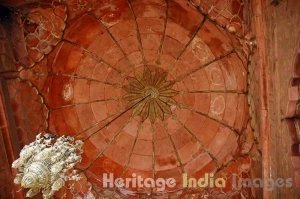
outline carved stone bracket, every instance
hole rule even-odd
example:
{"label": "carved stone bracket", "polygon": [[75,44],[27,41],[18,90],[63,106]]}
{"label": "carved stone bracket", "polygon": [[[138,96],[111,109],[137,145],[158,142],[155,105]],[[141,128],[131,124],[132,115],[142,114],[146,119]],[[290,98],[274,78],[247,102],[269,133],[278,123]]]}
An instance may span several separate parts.
{"label": "carved stone bracket", "polygon": [[295,76],[291,81],[291,84],[289,90],[289,99],[286,116],[287,117],[286,121],[290,132],[291,134],[292,141],[291,152],[291,158],[295,171],[295,185],[299,190],[300,188],[300,42],[298,42],[299,44],[297,48],[294,68]]}

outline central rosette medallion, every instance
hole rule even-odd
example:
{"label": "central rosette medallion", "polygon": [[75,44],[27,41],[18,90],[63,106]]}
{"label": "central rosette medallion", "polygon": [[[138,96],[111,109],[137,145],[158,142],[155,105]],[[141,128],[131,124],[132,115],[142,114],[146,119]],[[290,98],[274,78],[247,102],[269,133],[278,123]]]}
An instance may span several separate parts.
{"label": "central rosette medallion", "polygon": [[176,103],[172,97],[176,96],[179,92],[171,88],[174,86],[174,81],[167,81],[167,73],[157,68],[152,69],[145,67],[142,74],[131,77],[128,78],[128,85],[123,88],[128,92],[124,97],[129,103],[129,106],[133,108],[133,116],[139,115],[144,122],[148,117],[153,124],[157,118],[163,120],[166,114],[172,114],[171,107]]}

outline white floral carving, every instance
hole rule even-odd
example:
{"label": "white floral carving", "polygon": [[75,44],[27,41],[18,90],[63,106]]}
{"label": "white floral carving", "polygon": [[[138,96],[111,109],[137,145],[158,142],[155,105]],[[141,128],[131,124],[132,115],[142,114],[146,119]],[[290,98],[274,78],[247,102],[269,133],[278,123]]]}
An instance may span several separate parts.
{"label": "white floral carving", "polygon": [[36,140],[23,148],[20,153],[20,158],[13,162],[12,167],[18,169],[19,172],[14,179],[14,183],[19,184],[24,188],[28,188],[30,190],[26,193],[26,197],[32,197],[41,191],[44,199],[49,199],[56,192],[64,186],[66,181],[73,180],[78,181],[80,178],[75,169],[73,169],[76,164],[81,161],[81,158],[83,142],[79,140],[75,140],[71,137],[67,137],[63,136],[55,140],[55,138],[50,134],[45,134],[43,137],[42,134],[37,134]]}

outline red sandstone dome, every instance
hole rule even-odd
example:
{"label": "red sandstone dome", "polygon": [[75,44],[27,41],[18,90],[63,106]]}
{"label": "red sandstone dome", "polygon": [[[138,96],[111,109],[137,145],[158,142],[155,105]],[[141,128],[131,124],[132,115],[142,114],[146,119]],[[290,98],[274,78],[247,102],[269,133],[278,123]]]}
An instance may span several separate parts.
{"label": "red sandstone dome", "polygon": [[[190,192],[182,185],[182,174],[187,173],[190,177],[201,178],[206,173],[214,173],[218,176],[227,177],[234,171],[241,175],[244,170],[236,165],[244,165],[244,169],[250,166],[250,159],[245,154],[244,137],[252,133],[249,123],[249,115],[247,97],[247,69],[249,50],[243,37],[245,33],[245,25],[241,19],[244,4],[236,2],[229,5],[232,15],[220,15],[221,11],[209,11],[210,5],[194,1],[172,0],[168,1],[158,0],[106,0],[104,1],[87,1],[81,6],[70,0],[66,3],[46,4],[41,7],[29,7],[29,13],[44,13],[46,17],[53,19],[54,29],[57,33],[55,39],[42,43],[46,51],[39,51],[40,59],[35,53],[29,61],[19,60],[22,66],[20,78],[28,83],[14,83],[13,87],[36,88],[38,95],[34,94],[24,102],[43,109],[40,125],[31,130],[48,130],[58,135],[70,135],[85,142],[84,146],[83,161],[78,166],[84,179],[79,183],[83,193],[87,193],[91,184],[94,194],[118,194],[133,198],[150,196],[155,197],[179,197]],[[104,190],[102,184],[102,176],[106,173],[113,173],[115,177],[126,178],[136,174],[146,178],[176,178],[176,186],[161,192],[154,188],[135,188]],[[40,21],[32,17],[35,27],[40,28],[35,37],[39,38],[39,33],[43,29]],[[26,39],[28,49],[34,49],[37,44],[35,40]],[[66,188],[59,193],[62,195],[71,192]],[[29,29],[33,26],[24,26]]]}

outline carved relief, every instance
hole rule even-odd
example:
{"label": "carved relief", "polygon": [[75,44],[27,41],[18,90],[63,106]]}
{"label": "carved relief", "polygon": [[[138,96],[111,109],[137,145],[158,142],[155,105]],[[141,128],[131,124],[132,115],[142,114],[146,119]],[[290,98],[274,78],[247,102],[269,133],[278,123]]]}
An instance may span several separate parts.
{"label": "carved relief", "polygon": [[143,121],[149,118],[152,123],[158,118],[163,120],[166,114],[171,114],[172,112],[170,106],[176,103],[172,98],[179,93],[176,90],[172,89],[174,83],[167,80],[167,73],[163,71],[156,69],[152,71],[147,67],[145,67],[143,74],[141,77],[128,78],[129,84],[124,88],[128,93],[123,97],[129,102],[129,106],[133,106],[133,115],[139,115]]}

